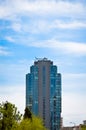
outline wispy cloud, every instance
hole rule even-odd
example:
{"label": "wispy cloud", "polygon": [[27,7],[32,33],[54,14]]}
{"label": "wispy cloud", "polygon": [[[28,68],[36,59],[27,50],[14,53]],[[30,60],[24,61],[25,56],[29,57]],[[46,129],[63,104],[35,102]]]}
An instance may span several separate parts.
{"label": "wispy cloud", "polygon": [[9,52],[7,47],[0,46],[0,56],[8,56],[10,54],[10,50]]}
{"label": "wispy cloud", "polygon": [[[62,16],[77,17],[82,17],[86,16],[85,11],[86,7],[83,4],[79,3],[75,3],[73,4],[72,2],[56,1],[58,2],[54,1],[37,1],[39,0],[35,1],[21,0],[16,1],[18,0],[12,1],[14,0],[7,0],[3,2],[4,3],[0,5],[0,18],[11,17],[11,19],[13,14],[13,16],[17,15],[21,15],[25,14],[31,16],[33,14],[42,16],[41,15],[47,16],[49,15]],[[62,9],[65,8],[65,10]]]}
{"label": "wispy cloud", "polygon": [[76,54],[79,56],[80,55],[86,55],[86,44],[85,43],[71,42],[63,42],[53,39],[49,39],[51,40],[48,40],[40,42],[35,42],[31,44],[25,44],[28,46],[40,47],[41,49],[41,47],[48,48],[56,49],[62,52],[62,53],[66,53],[69,54],[67,53]]}
{"label": "wispy cloud", "polygon": [[22,31],[24,34],[24,32],[28,32],[32,34],[38,34],[43,33],[43,34],[47,33],[47,34],[51,32],[52,31],[54,30],[52,29],[75,29],[73,30],[80,29],[85,29],[86,27],[86,22],[77,20],[78,21],[71,20],[73,21],[69,20],[68,21],[60,20],[59,19],[48,21],[50,20],[42,19],[41,20],[39,19],[37,20],[36,18],[35,21],[31,20],[31,21],[28,26],[28,21],[27,23],[23,22],[22,24],[20,23],[13,24],[11,27],[14,31],[19,31],[17,32]]}
{"label": "wispy cloud", "polygon": [[69,21],[69,22],[56,20],[54,21],[53,22],[50,26],[50,28],[54,28],[67,29],[75,29],[86,28],[86,22],[74,21]]}
{"label": "wispy cloud", "polygon": [[[38,0],[34,1],[22,0],[6,0],[0,3],[0,19],[4,20],[4,19],[9,21],[9,27],[8,25],[3,26],[3,30],[5,29],[9,29],[6,31],[10,31],[9,30],[14,32],[17,33],[17,38],[14,33],[13,35],[16,37],[17,40],[19,36],[20,38],[21,40],[23,36],[25,37],[27,32],[29,38],[32,36],[30,35],[39,34],[50,34],[52,31],[52,35],[53,35],[53,31],[55,28],[57,32],[59,28],[60,30],[65,29],[63,30],[70,29],[82,29],[86,28],[86,7],[82,2],[75,2],[75,3],[68,1],[52,1],[44,0],[42,1]],[[7,35],[7,40],[11,42],[16,38],[14,38],[10,36],[9,38]],[[21,38],[19,35],[20,32],[21,36]],[[65,19],[66,17],[67,21]],[[21,42],[20,40],[19,42]]]}
{"label": "wispy cloud", "polygon": [[15,40],[10,36],[6,36],[5,39],[6,40],[10,42],[14,42]]}
{"label": "wispy cloud", "polygon": [[11,25],[11,29],[12,29],[17,32],[21,32],[22,26],[20,23],[14,23]]}
{"label": "wispy cloud", "polygon": [[17,44],[24,45],[29,47],[32,46],[30,47],[44,48],[53,49],[57,50],[62,53],[69,54],[77,55],[78,56],[82,55],[86,55],[86,43],[72,42],[70,41],[64,42],[54,39],[45,40],[39,41],[33,41],[33,40],[28,43],[28,41],[31,39],[24,37],[20,38],[22,37],[13,37],[13,38],[9,36],[8,35],[5,39],[11,42],[14,42],[15,41],[14,45],[16,43]]}

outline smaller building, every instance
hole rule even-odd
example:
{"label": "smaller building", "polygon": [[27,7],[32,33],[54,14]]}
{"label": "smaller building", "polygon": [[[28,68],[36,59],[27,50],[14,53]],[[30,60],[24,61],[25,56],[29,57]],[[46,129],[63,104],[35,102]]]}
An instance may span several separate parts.
{"label": "smaller building", "polygon": [[85,121],[84,119],[83,124],[86,125],[86,120]]}
{"label": "smaller building", "polygon": [[61,117],[60,123],[60,127],[62,130],[63,126],[63,117]]}
{"label": "smaller building", "polygon": [[67,127],[64,127],[60,130],[73,130],[73,127],[69,127],[71,126]]}
{"label": "smaller building", "polygon": [[80,127],[81,126],[71,126],[73,127],[69,126],[68,127],[64,127],[60,130],[81,130]]}

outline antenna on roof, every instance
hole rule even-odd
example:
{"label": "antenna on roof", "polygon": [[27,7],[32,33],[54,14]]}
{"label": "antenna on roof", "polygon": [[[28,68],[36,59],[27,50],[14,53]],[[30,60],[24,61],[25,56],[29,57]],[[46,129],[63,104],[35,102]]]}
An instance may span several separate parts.
{"label": "antenna on roof", "polygon": [[46,57],[42,58],[39,58],[35,57],[35,60],[38,60],[36,61],[41,60],[45,60],[46,62],[47,58]]}

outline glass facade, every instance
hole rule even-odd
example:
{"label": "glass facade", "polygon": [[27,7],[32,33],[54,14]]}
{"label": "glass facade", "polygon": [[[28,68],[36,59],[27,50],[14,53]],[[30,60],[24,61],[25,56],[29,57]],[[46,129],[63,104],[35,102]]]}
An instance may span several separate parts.
{"label": "glass facade", "polygon": [[61,111],[61,74],[57,72],[57,66],[53,65],[53,62],[44,58],[45,59],[38,60],[33,63],[35,64],[30,67],[30,74],[29,72],[26,76],[26,106],[28,106],[31,111],[36,115],[40,115],[43,118],[45,126],[50,130],[60,130]]}

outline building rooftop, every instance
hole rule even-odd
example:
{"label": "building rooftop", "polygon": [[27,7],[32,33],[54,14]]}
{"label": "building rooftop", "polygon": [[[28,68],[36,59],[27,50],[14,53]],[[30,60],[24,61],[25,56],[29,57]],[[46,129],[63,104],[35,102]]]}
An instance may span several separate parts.
{"label": "building rooftop", "polygon": [[47,60],[49,59],[45,57],[43,58],[39,58],[35,57],[35,63],[34,61],[35,64],[39,62],[49,62],[54,63],[50,60]]}

